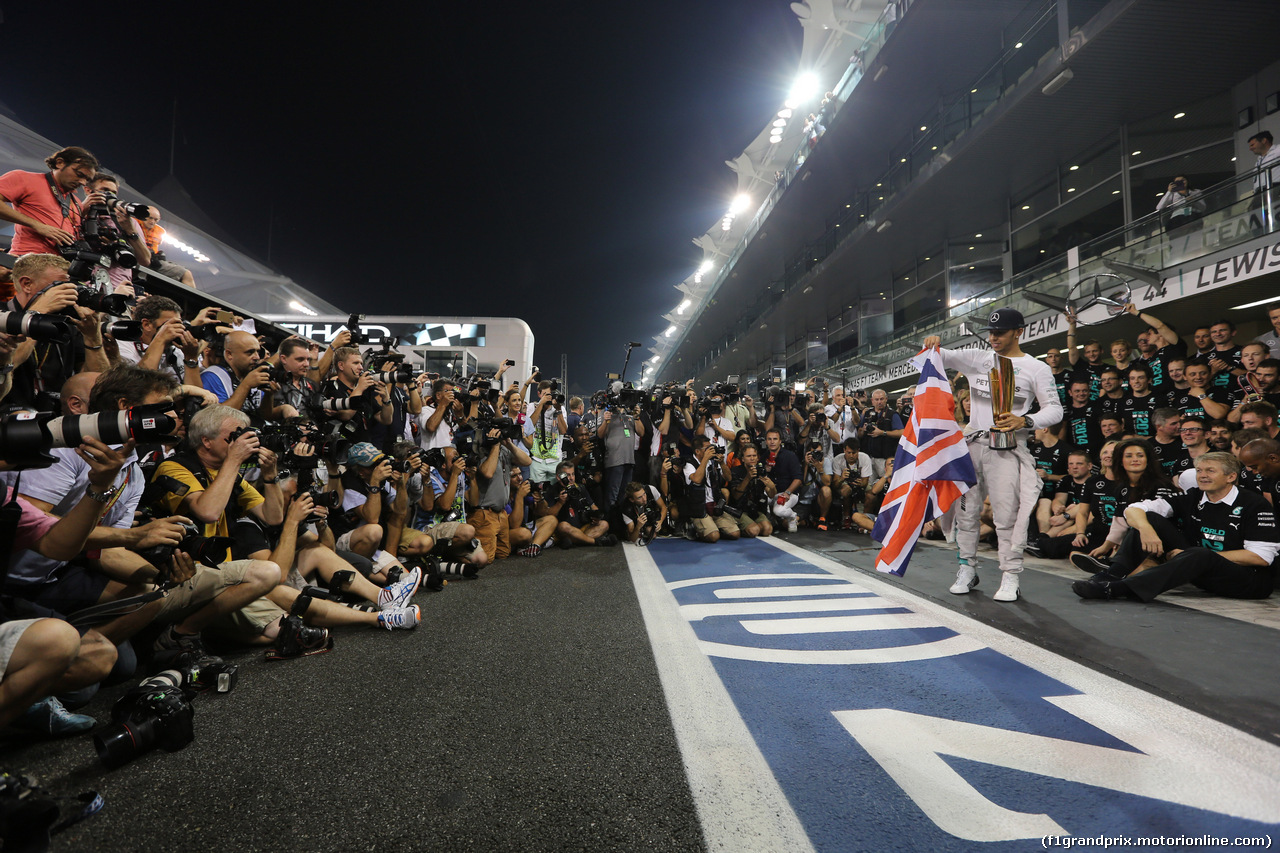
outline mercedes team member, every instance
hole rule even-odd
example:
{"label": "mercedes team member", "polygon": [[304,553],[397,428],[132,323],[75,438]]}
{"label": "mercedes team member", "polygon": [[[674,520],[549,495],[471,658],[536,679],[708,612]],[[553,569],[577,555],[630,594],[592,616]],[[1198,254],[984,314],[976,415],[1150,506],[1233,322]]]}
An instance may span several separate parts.
{"label": "mercedes team member", "polygon": [[[1019,342],[1026,324],[1021,313],[1008,307],[993,311],[985,328],[992,351],[940,349],[944,366],[964,373],[968,378],[972,402],[971,419],[966,429],[966,439],[977,477],[977,484],[962,496],[957,516],[957,538],[960,566],[950,592],[964,595],[979,583],[975,566],[981,514],[984,495],[990,499],[999,545],[999,563],[1004,577],[993,599],[1007,602],[1019,599],[1019,582],[1028,527],[1041,486],[1026,440],[1034,429],[1058,425],[1064,413],[1050,367],[1020,350]],[[989,371],[995,367],[995,355],[1011,358],[1016,385],[1010,410],[993,423]],[[992,428],[1017,430],[1017,447],[998,451],[989,446],[988,433]],[[940,346],[941,338],[931,335],[923,341],[924,349]],[[1034,416],[1028,414],[1034,401],[1040,406]]]}

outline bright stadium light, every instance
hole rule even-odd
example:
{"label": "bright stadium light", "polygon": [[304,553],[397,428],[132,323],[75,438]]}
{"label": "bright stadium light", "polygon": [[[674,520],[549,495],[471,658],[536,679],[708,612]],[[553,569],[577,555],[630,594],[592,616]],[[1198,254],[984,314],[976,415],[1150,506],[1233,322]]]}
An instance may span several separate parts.
{"label": "bright stadium light", "polygon": [[308,316],[318,316],[318,313],[302,303],[296,300],[291,300],[288,304],[292,310],[299,312]]}
{"label": "bright stadium light", "polygon": [[162,242],[167,243],[190,255],[197,261],[205,263],[209,262],[210,258],[201,251],[179,239],[172,234],[167,232],[162,236]]}
{"label": "bright stadium light", "polygon": [[747,209],[751,202],[750,196],[746,194],[738,194],[733,200],[729,208],[729,214],[735,216]]}
{"label": "bright stadium light", "polygon": [[669,337],[676,331],[677,327],[674,325],[670,325],[664,333],[664,337]]}
{"label": "bright stadium light", "polygon": [[816,75],[812,73],[806,73],[800,75],[793,84],[788,96],[788,101],[794,101],[798,104],[809,101],[818,94],[821,85]]}
{"label": "bright stadium light", "polygon": [[777,117],[781,119],[788,119],[792,117],[793,113],[792,109],[784,108],[777,113]]}
{"label": "bright stadium light", "polygon": [[781,128],[785,127],[787,123],[785,119],[779,118],[772,123],[773,127],[777,128]]}
{"label": "bright stadium light", "polygon": [[678,307],[676,313],[681,316],[691,305],[691,300],[685,299]]}
{"label": "bright stadium light", "polygon": [[711,271],[714,267],[713,262],[709,259],[704,259],[699,268],[697,272],[704,273]]}
{"label": "bright stadium light", "polygon": [[655,364],[661,360],[661,356],[659,355],[655,355],[649,360],[654,364]]}

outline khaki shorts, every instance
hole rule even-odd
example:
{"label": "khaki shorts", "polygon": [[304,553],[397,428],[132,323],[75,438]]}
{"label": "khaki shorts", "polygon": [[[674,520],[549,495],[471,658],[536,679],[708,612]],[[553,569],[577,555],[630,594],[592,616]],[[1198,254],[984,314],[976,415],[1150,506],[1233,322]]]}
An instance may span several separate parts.
{"label": "khaki shorts", "polygon": [[155,621],[163,624],[179,622],[212,600],[226,588],[242,583],[250,567],[259,560],[237,560],[224,563],[215,569],[197,563],[195,575],[187,581],[169,590],[166,596],[161,599],[161,606]]}
{"label": "khaki shorts", "polygon": [[446,542],[451,543],[458,530],[465,522],[459,521],[450,521],[448,522],[442,522],[428,527],[426,532],[432,536],[437,543]]}
{"label": "khaki shorts", "polygon": [[691,520],[698,534],[704,536],[717,531],[728,533],[738,533],[739,528],[736,520],[726,513],[718,517],[706,516]]}
{"label": "khaki shorts", "polygon": [[[434,532],[425,532],[409,527],[405,527],[401,530],[397,552],[400,553],[407,551],[414,541],[423,536],[430,538],[434,541],[438,541]],[[456,523],[453,523],[456,528]]]}
{"label": "khaki shorts", "polygon": [[766,525],[766,520],[763,513],[755,515],[754,516],[744,511],[741,516],[736,520],[738,529],[745,532],[749,525],[756,524],[762,528]]}
{"label": "khaki shorts", "polygon": [[212,627],[213,631],[221,635],[247,644],[261,637],[266,627],[287,614],[286,612],[265,596],[252,602],[243,608],[218,619]]}

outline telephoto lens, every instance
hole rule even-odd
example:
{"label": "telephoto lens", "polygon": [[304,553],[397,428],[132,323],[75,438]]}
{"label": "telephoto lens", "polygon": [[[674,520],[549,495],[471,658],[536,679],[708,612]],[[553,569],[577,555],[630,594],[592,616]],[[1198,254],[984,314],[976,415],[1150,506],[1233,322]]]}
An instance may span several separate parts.
{"label": "telephoto lens", "polygon": [[121,411],[75,416],[63,416],[49,420],[46,429],[51,439],[50,447],[76,447],[83,443],[84,436],[92,437],[111,445],[121,444],[131,438],[142,444],[156,444],[172,434],[178,421],[169,413],[173,408],[172,403],[159,403],[149,406],[137,406]]}
{"label": "telephoto lens", "polygon": [[141,342],[143,333],[141,321],[127,320],[115,320],[104,325],[103,332],[118,341],[133,342]]}
{"label": "telephoto lens", "polygon": [[74,328],[69,318],[61,315],[54,315],[17,311],[0,312],[0,328],[6,334],[27,336],[42,342],[66,342],[72,339]]}

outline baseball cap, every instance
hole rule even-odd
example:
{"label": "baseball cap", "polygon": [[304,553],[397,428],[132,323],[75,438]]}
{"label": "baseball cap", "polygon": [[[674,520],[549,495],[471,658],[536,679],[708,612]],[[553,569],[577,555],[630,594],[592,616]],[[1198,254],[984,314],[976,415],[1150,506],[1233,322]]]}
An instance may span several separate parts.
{"label": "baseball cap", "polygon": [[350,447],[347,458],[348,464],[360,467],[373,467],[377,459],[383,454],[373,444],[366,442],[360,442]]}
{"label": "baseball cap", "polygon": [[994,311],[990,314],[988,324],[980,330],[984,331],[1005,331],[1025,328],[1025,321],[1021,312],[1010,308],[1001,308]]}

